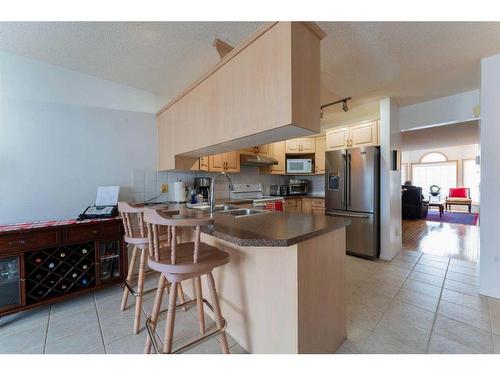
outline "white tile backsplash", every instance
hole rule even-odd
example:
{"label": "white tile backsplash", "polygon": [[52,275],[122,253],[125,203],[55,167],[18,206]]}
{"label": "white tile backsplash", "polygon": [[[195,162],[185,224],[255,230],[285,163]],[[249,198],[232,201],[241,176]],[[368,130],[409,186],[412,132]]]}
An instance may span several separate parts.
{"label": "white tile backsplash", "polygon": [[[243,184],[252,183],[261,183],[263,186],[263,191],[264,195],[269,195],[270,185],[279,184],[287,184],[289,179],[293,176],[284,176],[260,174],[259,167],[242,166],[240,173],[230,174],[231,180],[235,183]],[[161,191],[161,183],[169,183],[169,193],[167,194],[168,200],[172,199],[171,193],[173,190],[173,183],[179,179],[185,182],[188,187],[192,189],[194,182],[194,177],[209,177],[213,178],[217,173],[200,171],[186,172],[174,172],[158,171],[158,180],[156,184],[158,187],[158,192]],[[298,178],[306,179],[311,181],[311,191],[315,193],[324,193],[324,176],[298,176]],[[229,198],[229,186],[226,179],[221,178],[216,181],[216,197],[220,199]]]}

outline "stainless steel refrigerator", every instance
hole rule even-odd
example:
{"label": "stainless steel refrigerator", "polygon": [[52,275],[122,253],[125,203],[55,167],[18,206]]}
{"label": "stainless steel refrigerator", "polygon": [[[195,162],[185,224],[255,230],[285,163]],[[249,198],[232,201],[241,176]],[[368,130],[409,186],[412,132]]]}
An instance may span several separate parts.
{"label": "stainless steel refrigerator", "polygon": [[380,251],[380,198],[379,194],[380,176],[380,149],[376,146],[326,152],[326,184],[325,188],[326,196],[326,214],[332,216],[342,216],[351,218],[351,225],[346,228],[346,249],[348,254],[374,259],[379,257]]}

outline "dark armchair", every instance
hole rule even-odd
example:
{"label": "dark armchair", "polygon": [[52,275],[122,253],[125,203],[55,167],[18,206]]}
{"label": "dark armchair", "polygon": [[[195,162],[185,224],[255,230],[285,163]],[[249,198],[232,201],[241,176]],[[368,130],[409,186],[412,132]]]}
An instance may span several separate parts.
{"label": "dark armchair", "polygon": [[422,188],[420,187],[408,185],[402,185],[402,215],[403,219],[425,219],[427,215],[428,211],[428,207],[427,203],[424,199],[422,193]]}

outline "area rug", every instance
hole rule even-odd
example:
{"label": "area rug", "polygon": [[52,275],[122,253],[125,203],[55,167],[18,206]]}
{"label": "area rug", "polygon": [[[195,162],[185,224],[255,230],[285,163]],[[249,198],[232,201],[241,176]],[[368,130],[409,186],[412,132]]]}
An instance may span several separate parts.
{"label": "area rug", "polygon": [[473,225],[477,225],[478,219],[478,213],[457,212],[453,212],[445,211],[440,218],[438,210],[429,210],[427,216],[425,220],[430,221],[449,223],[458,224]]}

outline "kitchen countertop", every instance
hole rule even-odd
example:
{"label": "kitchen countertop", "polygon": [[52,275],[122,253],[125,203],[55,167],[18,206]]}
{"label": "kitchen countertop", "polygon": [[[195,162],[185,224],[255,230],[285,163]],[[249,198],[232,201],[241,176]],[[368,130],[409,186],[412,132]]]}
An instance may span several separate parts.
{"label": "kitchen countertop", "polygon": [[284,196],[285,199],[294,199],[300,198],[319,199],[325,199],[325,194],[323,193],[310,193],[312,194],[298,195],[294,195]]}
{"label": "kitchen countertop", "polygon": [[[215,221],[212,227],[202,228],[202,232],[209,235],[235,244],[239,246],[266,247],[287,247],[334,230],[350,225],[350,220],[346,218],[317,215],[313,215],[298,213],[276,212],[267,211],[261,214],[238,218],[222,213],[211,214]],[[208,217],[210,213],[197,209],[190,209],[181,204],[170,204],[164,209],[173,210],[180,210],[179,214],[173,217],[185,218]]]}

